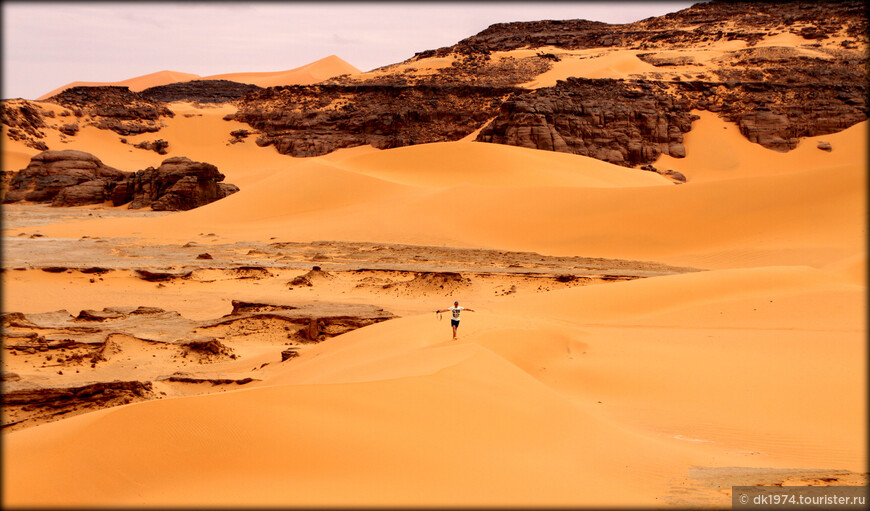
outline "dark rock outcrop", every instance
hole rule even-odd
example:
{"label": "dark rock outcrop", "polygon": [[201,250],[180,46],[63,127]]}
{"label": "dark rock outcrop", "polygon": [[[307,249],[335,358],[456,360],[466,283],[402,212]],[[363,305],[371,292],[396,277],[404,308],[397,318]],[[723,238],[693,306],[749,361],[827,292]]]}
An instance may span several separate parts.
{"label": "dark rock outcrop", "polygon": [[[483,85],[493,52],[550,46],[565,49],[635,49],[639,59],[665,71],[680,67],[680,71],[631,75],[631,80],[586,80],[572,78],[551,88],[540,88],[532,95],[510,97],[500,109],[498,118],[483,130],[477,140],[583,154],[624,165],[648,164],[661,154],[683,157],[682,134],[691,127],[686,121],[688,109],[710,110],[738,125],[741,132],[751,141],[777,151],[793,149],[801,137],[837,132],[867,118],[867,88],[868,60],[857,44],[867,44],[867,18],[862,1],[834,2],[747,2],[719,1],[698,4],[675,13],[619,25],[583,20],[551,20],[496,24],[451,46],[422,52],[402,63],[380,68],[377,77],[355,79],[360,84],[440,83],[442,72],[410,77],[406,64],[447,57],[456,59],[448,74],[465,79],[477,72]],[[748,47],[727,52],[703,64],[673,50],[696,48],[718,41],[745,41]],[[805,46],[754,46],[763,38],[779,34],[793,34],[806,40]],[[815,43],[843,33],[852,38],[833,48]],[[695,75],[687,74],[686,66],[699,67]],[[343,83],[353,83],[354,77],[345,77]],[[536,57],[554,60],[541,52]]]}
{"label": "dark rock outcrop", "polygon": [[112,201],[115,206],[130,202],[129,208],[134,209],[150,206],[155,210],[189,210],[213,202],[239,190],[237,186],[221,183],[225,176],[219,172],[215,166],[207,163],[193,161],[185,157],[174,157],[164,160],[158,168],[151,167],[136,172],[120,187],[116,187],[112,194]]}
{"label": "dark rock outcrop", "polygon": [[513,93],[525,93],[522,89],[463,86],[459,87],[413,86],[408,87],[316,85],[304,86],[274,87],[246,95],[239,103],[239,110],[225,118],[247,123],[262,133],[255,143],[261,146],[274,145],[280,153],[295,156],[317,156],[342,148],[369,144],[382,149],[429,142],[458,140],[478,128],[495,113],[503,100]]}
{"label": "dark rock outcrop", "polygon": [[697,117],[690,113],[691,104],[665,93],[658,84],[612,80],[584,80],[572,78],[551,88],[541,89],[525,96],[513,97],[502,104],[497,118],[480,132],[476,140],[547,150],[579,154],[623,165],[633,165],[652,162],[661,154],[669,154],[676,157],[685,157],[682,134],[690,130],[692,121]]}
{"label": "dark rock outcrop", "polygon": [[689,112],[693,109],[710,110],[736,124],[747,139],[773,150],[787,151],[796,147],[800,138],[835,133],[867,118],[866,85],[794,85],[778,83],[740,83],[693,81],[666,83],[642,80],[587,79],[571,78],[559,82],[556,87],[540,89],[521,97],[513,97],[502,104],[497,118],[480,132],[476,140],[585,155],[618,164],[630,166],[654,162],[661,153],[677,157],[685,157],[682,135],[691,129],[691,123],[696,117]]}
{"label": "dark rock outcrop", "polygon": [[101,203],[107,199],[106,191],[109,183],[122,179],[127,173],[105,165],[95,156],[85,152],[73,150],[45,151],[34,156],[26,168],[16,173],[10,181],[9,188],[4,198],[4,202],[14,202],[22,200],[34,202],[49,202],[53,205],[79,205]]}
{"label": "dark rock outcrop", "polygon": [[214,165],[193,161],[184,157],[167,158],[156,170],[152,167],[132,173],[105,166],[96,156],[81,151],[65,150],[61,151],[45,151],[33,157],[28,167],[13,174],[3,198],[4,203],[23,201],[49,203],[53,206],[75,206],[108,202],[118,206],[129,203],[129,208],[151,207],[155,210],[189,210],[209,203],[236,192],[239,188],[234,185],[220,182],[225,178]]}
{"label": "dark rock outcrop", "polygon": [[22,99],[0,101],[0,122],[7,127],[8,137],[12,140],[22,141],[27,146],[43,151],[49,149],[42,139],[46,136],[44,130],[47,126],[45,120],[51,114],[34,102]]}
{"label": "dark rock outcrop", "polygon": [[855,1],[827,2],[817,1],[763,2],[728,1],[713,1],[696,4],[680,11],[627,24],[611,24],[580,19],[498,23],[453,45],[416,54],[411,60],[432,57],[441,57],[464,52],[488,52],[551,46],[567,49],[626,47],[642,49],[662,47],[686,47],[722,40],[743,40],[751,47],[773,30],[797,35],[809,41],[827,38],[843,29],[848,36],[856,38],[867,38],[867,19],[863,2]]}
{"label": "dark rock outcrop", "polygon": [[160,117],[173,117],[174,113],[161,103],[145,97],[122,86],[80,86],[67,89],[45,100],[71,109],[78,116],[88,115],[92,120],[87,123],[101,129],[111,130],[121,135],[127,135],[159,131],[164,126],[160,121]]}
{"label": "dark rock outcrop", "polygon": [[143,97],[155,101],[163,102],[186,101],[205,103],[224,103],[238,99],[250,92],[263,89],[256,85],[240,83],[227,80],[194,80],[185,82],[180,82],[148,88],[138,93]]}
{"label": "dark rock outcrop", "polygon": [[165,140],[159,139],[152,141],[143,141],[133,145],[134,147],[142,149],[151,150],[155,151],[159,154],[163,155],[168,154],[166,150],[170,144]]}

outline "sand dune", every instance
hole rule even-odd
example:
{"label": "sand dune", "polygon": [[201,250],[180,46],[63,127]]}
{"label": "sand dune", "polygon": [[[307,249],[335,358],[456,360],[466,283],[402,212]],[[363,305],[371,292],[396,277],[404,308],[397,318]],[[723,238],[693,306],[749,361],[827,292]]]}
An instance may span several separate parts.
{"label": "sand dune", "polygon": [[271,72],[229,73],[206,76],[201,79],[217,80],[221,79],[267,87],[286,85],[306,85],[316,83],[343,74],[356,74],[362,72],[334,54],[324,58],[297,68],[283,71]]}
{"label": "sand dune", "polygon": [[[408,505],[606,504],[660,505],[675,487],[685,487],[691,466],[863,468],[865,460],[862,322],[852,306],[863,298],[863,287],[828,283],[821,271],[802,268],[762,268],[703,273],[573,289],[506,302],[469,316],[459,344],[445,342],[446,328],[428,315],[395,320],[359,330],[317,346],[290,365],[278,365],[264,381],[247,390],[134,404],[88,414],[7,435],[4,444],[6,460],[15,463],[16,471],[4,471],[5,505],[181,504]],[[794,305],[801,305],[802,329],[790,328]],[[739,309],[770,304],[757,319]],[[838,304],[851,304],[832,322],[828,316]],[[730,315],[728,322],[707,323],[721,311]],[[44,458],[54,459],[56,470],[43,471]],[[824,310],[812,308],[822,297],[831,305]],[[670,307],[646,298],[675,301]]]}
{"label": "sand dune", "polygon": [[[743,178],[661,186],[637,186],[641,179],[661,182],[660,176],[627,169],[614,169],[609,188],[599,188],[606,163],[579,156],[529,152],[521,148],[473,143],[437,144],[376,152],[335,160],[312,160],[262,181],[223,201],[167,218],[69,223],[44,229],[44,234],[77,237],[85,234],[116,235],[137,230],[146,237],[169,236],[188,237],[207,229],[235,239],[261,239],[276,236],[300,240],[333,239],[529,250],[550,253],[651,260],[710,268],[798,264],[818,267],[864,250],[864,158],[854,160],[816,149],[819,159],[770,151],[736,138],[728,155],[738,159]],[[705,161],[705,141],[686,139],[688,154],[700,154],[696,169],[723,167],[714,150]],[[849,148],[865,128],[860,126],[839,135]],[[503,186],[482,184],[507,170]],[[767,168],[775,163],[790,170],[773,174]],[[445,189],[444,176],[453,176],[458,182]],[[337,185],[350,192],[349,197],[329,189]],[[456,162],[464,160],[476,163],[475,171]],[[755,158],[756,151],[765,151],[766,159]],[[572,173],[566,163],[577,162]]]}
{"label": "sand dune", "polygon": [[333,54],[313,62],[294,69],[272,72],[229,73],[201,76],[197,74],[165,70],[115,82],[105,82],[75,81],[44,94],[36,99],[43,100],[53,96],[69,88],[80,86],[128,86],[134,93],[148,88],[178,82],[197,80],[227,80],[267,87],[283,85],[304,85],[316,83],[341,74],[355,74],[361,71]]}
{"label": "sand dune", "polygon": [[622,50],[608,51],[598,48],[591,50],[578,51],[559,55],[562,60],[553,64],[551,69],[537,76],[522,86],[530,88],[555,87],[557,80],[564,80],[570,77],[591,78],[619,78],[628,79],[630,74],[650,73],[658,71],[655,67],[637,58],[636,51],[628,51]]}
{"label": "sand dune", "polygon": [[[711,112],[694,111],[701,118],[692,124],[692,130],[684,135],[687,152],[686,158],[675,158],[668,155],[661,156],[654,164],[657,168],[678,170],[683,173],[691,183],[767,175],[781,175],[811,169],[834,169],[855,164],[865,165],[867,161],[867,122],[859,123],[837,133],[803,138],[795,149],[785,153],[769,150],[757,144],[748,143],[735,124],[728,122]],[[817,147],[821,140],[831,144],[831,152],[821,150]]]}
{"label": "sand dune", "polygon": [[625,168],[605,162],[565,153],[548,152],[518,147],[483,143],[449,142],[409,146],[343,159],[338,166],[353,171],[400,183],[438,188],[446,188],[464,185],[507,187],[549,186],[580,187],[604,187],[665,186],[672,185],[671,181],[655,173]]}
{"label": "sand dune", "polygon": [[115,82],[97,82],[75,81],[53,90],[37,98],[37,100],[43,100],[53,96],[69,88],[80,86],[128,86],[132,91],[137,92],[147,88],[177,82],[201,79],[200,75],[175,71],[165,70]]}
{"label": "sand dune", "polygon": [[[236,121],[227,121],[222,118],[235,110],[231,105],[204,106],[183,102],[175,102],[168,105],[176,115],[172,118],[161,119],[165,126],[157,133],[148,133],[123,137],[111,131],[98,129],[92,126],[83,126],[76,136],[62,139],[57,130],[45,130],[47,144],[53,149],[73,149],[93,153],[107,165],[126,171],[140,170],[150,166],[157,167],[164,159],[174,156],[184,156],[195,160],[216,164],[221,172],[225,174],[227,182],[243,187],[280,169],[286,168],[304,160],[287,157],[276,152],[273,147],[258,147],[252,137],[241,143],[230,144],[230,131],[251,127]],[[5,140],[3,151],[3,169],[18,170],[26,167],[32,156],[40,152],[17,141]],[[133,147],[136,143],[164,138],[169,142],[166,155]],[[127,139],[126,144],[120,142],[121,137]]]}

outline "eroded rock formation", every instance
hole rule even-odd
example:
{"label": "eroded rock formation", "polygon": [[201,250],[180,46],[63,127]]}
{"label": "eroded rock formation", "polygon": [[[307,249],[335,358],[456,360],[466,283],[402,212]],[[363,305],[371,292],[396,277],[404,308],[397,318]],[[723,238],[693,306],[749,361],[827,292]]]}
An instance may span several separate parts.
{"label": "eroded rock formation", "polygon": [[237,186],[221,182],[225,176],[213,165],[201,162],[195,162],[185,157],[174,157],[164,160],[158,168],[149,167],[136,172],[113,188],[111,195],[112,204],[116,206],[129,203],[129,209],[135,209],[149,206],[156,210],[189,210],[209,203],[227,196],[239,190]]}
{"label": "eroded rock formation", "polygon": [[34,156],[26,168],[14,174],[9,184],[9,189],[3,198],[4,202],[28,201],[33,202],[48,202],[54,205],[78,205],[99,203],[107,200],[110,184],[124,178],[125,172],[105,165],[94,155],[82,151],[66,150],[62,151],[44,151]]}
{"label": "eroded rock formation", "polygon": [[156,210],[189,210],[217,200],[237,191],[237,186],[221,182],[225,178],[214,165],[193,161],[184,157],[167,158],[157,169],[151,167],[134,173],[126,172],[106,166],[95,156],[89,153],[73,150],[45,151],[34,156],[27,167],[13,174],[9,180],[3,199],[4,204],[21,201],[49,203],[53,206],[75,206],[104,203],[110,200],[114,207],[129,203],[129,208],[135,209],[149,206]]}
{"label": "eroded rock formation", "polygon": [[486,126],[477,137],[477,141],[490,142],[585,155],[623,165],[633,165],[652,162],[661,154],[684,157],[683,134],[691,129],[691,122],[698,117],[691,114],[691,103],[668,94],[656,83],[609,80],[588,80],[570,79],[552,88],[541,89],[530,94],[513,97],[502,104],[497,118]]}
{"label": "eroded rock formation", "polygon": [[127,135],[159,131],[163,126],[161,117],[174,117],[174,113],[162,103],[150,99],[123,86],[101,86],[95,87],[79,86],[67,89],[45,100],[71,109],[77,117],[86,116],[91,120],[86,124],[113,131],[121,135]]}
{"label": "eroded rock formation", "polygon": [[205,103],[223,103],[240,98],[250,92],[263,89],[256,85],[240,83],[227,80],[194,80],[185,82],[180,82],[143,89],[139,94],[143,97],[155,101],[163,102],[186,101]]}
{"label": "eroded rock formation", "polygon": [[317,85],[309,86],[273,87],[246,95],[239,103],[239,110],[226,118],[247,123],[261,133],[256,142],[259,146],[273,145],[280,153],[295,156],[317,156],[342,148],[369,144],[381,149],[431,142],[456,140],[470,133],[495,114],[500,104],[512,93],[525,91],[509,88],[477,87],[466,86],[456,87],[417,86],[403,87],[383,85],[360,86]]}

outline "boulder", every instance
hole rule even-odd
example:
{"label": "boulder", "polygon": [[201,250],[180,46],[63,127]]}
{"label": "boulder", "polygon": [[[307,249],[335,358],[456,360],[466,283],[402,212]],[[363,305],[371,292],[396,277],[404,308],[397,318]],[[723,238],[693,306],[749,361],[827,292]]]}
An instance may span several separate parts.
{"label": "boulder", "polygon": [[[56,206],[71,205],[98,204],[104,201],[104,193],[98,190],[100,184],[108,185],[108,183],[123,179],[126,173],[117,169],[104,165],[95,155],[81,151],[71,150],[45,151],[33,156],[27,167],[15,173],[9,183],[9,188],[4,198],[4,202],[15,202],[21,200],[36,202],[49,202]],[[62,191],[74,187],[60,198],[56,199]]]}
{"label": "boulder", "polygon": [[219,186],[224,177],[214,165],[202,162],[195,162],[185,157],[173,157],[164,160],[158,168],[149,167],[132,175],[122,193],[118,189],[112,196],[113,204],[118,205],[130,202],[129,208],[134,209],[150,206],[153,210],[164,211],[189,210],[209,203],[224,197],[239,190],[233,185]]}
{"label": "boulder", "polygon": [[104,165],[96,156],[82,151],[66,150],[62,151],[45,151],[33,157],[27,167],[10,175],[4,175],[4,203],[23,201],[49,203],[53,206],[76,206],[103,203],[109,201],[115,206],[129,203],[129,208],[151,207],[155,210],[164,211],[188,210],[210,203],[240,190],[237,186],[222,182],[224,177],[213,164],[193,161],[185,157],[168,158],[156,169],[151,167],[134,173],[126,172]]}

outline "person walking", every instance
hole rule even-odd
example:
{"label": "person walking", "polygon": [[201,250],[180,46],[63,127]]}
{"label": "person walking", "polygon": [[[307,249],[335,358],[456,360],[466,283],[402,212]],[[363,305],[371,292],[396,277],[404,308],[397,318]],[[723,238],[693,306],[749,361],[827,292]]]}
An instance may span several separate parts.
{"label": "person walking", "polygon": [[460,319],[460,315],[461,311],[466,310],[470,312],[476,312],[472,309],[459,306],[459,302],[455,301],[453,306],[446,309],[441,310],[437,310],[436,313],[448,312],[449,310],[452,314],[451,323],[453,334],[453,340],[457,340],[457,330],[459,326]]}

